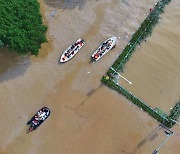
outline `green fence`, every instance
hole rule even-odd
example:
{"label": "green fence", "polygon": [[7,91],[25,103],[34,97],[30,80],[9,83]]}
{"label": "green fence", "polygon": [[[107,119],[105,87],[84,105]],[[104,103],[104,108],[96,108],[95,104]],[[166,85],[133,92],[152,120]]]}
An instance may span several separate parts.
{"label": "green fence", "polygon": [[[165,5],[170,4],[168,3],[172,0],[160,0],[155,6],[153,10],[151,12],[143,22],[140,27],[135,33],[132,37],[128,44],[125,48],[122,53],[115,62],[112,66],[113,69],[118,72],[120,71],[123,72],[123,70],[124,64],[128,61],[132,54],[135,50],[137,45],[138,45],[147,37],[151,35],[153,28],[158,22],[160,18],[159,15],[163,12]],[[112,81],[113,76],[111,74],[115,72],[111,69],[109,69],[107,73],[108,76],[102,78],[102,82],[104,83],[111,88],[116,90],[122,94],[128,99],[132,101],[133,103],[137,105],[156,119],[168,127],[172,127],[176,122],[174,122],[178,119],[180,112],[180,100],[176,105],[171,111],[170,115],[168,117],[167,114],[166,114],[158,112],[158,110],[152,108],[141,100],[128,91],[123,87],[122,86],[117,84]]]}
{"label": "green fence", "polygon": [[156,119],[160,122],[164,124],[165,126],[170,127],[176,123],[172,121],[171,120],[171,124],[169,120],[170,119],[167,115],[167,117],[163,115],[163,113],[161,114],[155,109],[152,108],[144,102],[137,97],[135,96],[124,88],[123,86],[115,84],[111,79],[112,78],[106,79],[108,78],[104,77],[102,78],[102,82],[106,84],[106,85],[122,94],[129,100],[138,106],[145,111],[150,115]]}

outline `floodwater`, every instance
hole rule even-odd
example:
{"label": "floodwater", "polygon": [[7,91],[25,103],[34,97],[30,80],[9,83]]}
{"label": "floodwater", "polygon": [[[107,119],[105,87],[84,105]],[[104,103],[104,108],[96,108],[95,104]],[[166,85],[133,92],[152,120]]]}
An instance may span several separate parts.
{"label": "floodwater", "polygon": [[180,87],[178,86],[180,83],[179,76],[180,78],[180,60],[179,62],[180,56],[180,44],[179,46],[180,38],[180,1],[173,1],[166,9],[164,14],[161,15],[161,19],[159,23],[155,28],[151,37],[148,38],[146,42],[142,43],[141,47],[138,47],[135,53],[125,67],[125,71],[123,75],[127,77],[134,84],[130,85],[126,82],[122,81],[122,85],[138,97],[149,105],[155,108],[157,107],[161,109],[165,112],[169,114],[170,108],[174,106],[177,101],[180,100]]}
{"label": "floodwater", "polygon": [[[153,7],[155,0],[121,0],[105,0],[93,1],[70,0],[72,1],[39,0],[45,24],[49,27],[47,36],[50,43],[43,44],[39,57],[29,56],[21,57],[15,53],[7,52],[5,48],[1,49],[0,53],[0,111],[1,115],[0,119],[1,123],[0,130],[0,153],[7,154],[92,154],[122,154],[127,153],[148,154],[152,152],[165,137],[163,131],[159,129],[156,121],[127,100],[121,95],[101,84],[100,80],[121,52],[130,39],[132,35],[149,12],[149,8]],[[94,50],[108,37],[113,35],[120,37],[117,47],[106,55],[96,63],[90,63],[90,57]],[[27,134],[27,122],[35,113],[39,109],[44,106],[48,106],[51,110],[51,116],[34,132]],[[78,38],[84,38],[86,44],[72,60],[64,64],[58,64],[59,57],[66,48]],[[161,150],[163,154],[178,154],[180,149],[177,143],[180,141],[177,134],[180,133],[177,126],[173,128],[176,133],[166,144]]]}

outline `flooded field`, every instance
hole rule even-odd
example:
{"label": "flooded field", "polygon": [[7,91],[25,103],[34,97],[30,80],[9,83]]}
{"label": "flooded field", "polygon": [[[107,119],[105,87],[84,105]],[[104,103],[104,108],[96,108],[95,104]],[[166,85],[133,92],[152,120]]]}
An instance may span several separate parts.
{"label": "flooded field", "polygon": [[178,86],[180,83],[179,76],[180,78],[180,60],[179,62],[180,56],[179,48],[180,36],[180,12],[177,11],[180,9],[180,1],[174,1],[166,8],[165,13],[160,17],[162,18],[159,23],[155,28],[151,37],[148,38],[146,42],[142,43],[141,47],[139,46],[128,63],[125,66],[126,70],[124,74],[133,84],[129,86],[126,82],[122,81],[123,86],[149,105],[155,108],[157,107],[168,113],[169,113],[171,106],[172,108],[179,99],[180,101],[180,87]]}
{"label": "flooded field", "polygon": [[[6,48],[0,49],[0,115],[1,124],[0,129],[0,153],[7,154],[124,154],[128,153],[137,154],[151,154],[152,152],[164,138],[164,134],[162,129],[158,130],[158,123],[152,118],[130,102],[121,95],[101,84],[100,80],[118,56],[140,24],[146,17],[149,12],[149,8],[154,6],[156,0],[97,0],[81,0],[66,0],[62,1],[50,0],[39,0],[41,7],[41,12],[43,16],[44,22],[48,27],[48,43],[43,44],[42,48],[38,57],[28,56],[21,57],[15,53],[8,52]],[[113,35],[119,37],[117,48],[111,51],[96,63],[90,63],[90,57],[93,52],[104,40]],[[31,133],[27,134],[27,122],[42,106],[48,106],[52,114],[37,130]],[[72,60],[64,64],[59,64],[58,61],[62,52],[78,38],[84,38],[86,44]],[[178,134],[180,133],[179,129],[176,125],[173,129],[175,134],[160,151],[164,154],[179,154],[180,149],[178,144],[180,141]],[[148,136],[157,129],[157,133],[150,138]],[[175,26],[177,21],[173,21]]]}

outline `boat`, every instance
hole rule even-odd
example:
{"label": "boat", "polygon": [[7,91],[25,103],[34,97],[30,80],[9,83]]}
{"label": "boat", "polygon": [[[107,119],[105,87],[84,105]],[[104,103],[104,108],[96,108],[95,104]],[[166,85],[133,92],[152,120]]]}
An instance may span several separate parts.
{"label": "boat", "polygon": [[113,36],[109,38],[98,47],[92,55],[91,57],[92,61],[97,61],[101,58],[107,53],[114,47],[116,46],[117,42],[117,38],[114,36]]}
{"label": "boat", "polygon": [[28,131],[30,132],[37,129],[50,115],[50,111],[49,108],[45,107],[44,107],[38,111],[31,119],[31,121],[30,119],[27,123],[27,125],[31,125],[30,126]]}
{"label": "boat", "polygon": [[59,61],[62,63],[66,62],[73,58],[84,45],[85,43],[83,39],[78,39],[77,41],[65,50],[61,56]]}

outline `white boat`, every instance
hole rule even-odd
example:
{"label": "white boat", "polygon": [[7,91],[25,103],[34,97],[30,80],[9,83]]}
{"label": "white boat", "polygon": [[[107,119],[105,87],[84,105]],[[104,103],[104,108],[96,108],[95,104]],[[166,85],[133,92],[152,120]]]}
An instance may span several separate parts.
{"label": "white boat", "polygon": [[92,57],[92,61],[97,61],[101,58],[114,47],[115,47],[117,42],[117,38],[114,36],[113,36],[109,38],[103,43],[97,48],[99,49],[95,49],[97,50],[92,54],[91,59]]}
{"label": "white boat", "polygon": [[61,56],[62,57],[58,60],[62,63],[66,62],[73,58],[84,45],[85,44],[84,41],[85,40],[79,39],[77,41],[65,50]]}

